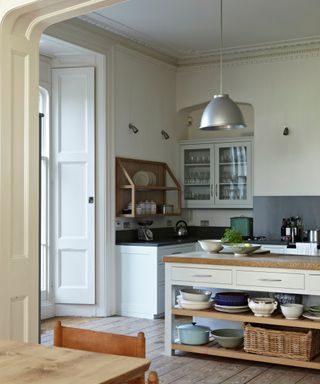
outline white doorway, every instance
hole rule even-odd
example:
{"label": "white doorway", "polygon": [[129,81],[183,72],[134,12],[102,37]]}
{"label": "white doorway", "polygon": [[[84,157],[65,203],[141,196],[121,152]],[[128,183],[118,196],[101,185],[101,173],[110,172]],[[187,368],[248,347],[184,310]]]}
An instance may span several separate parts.
{"label": "white doorway", "polygon": [[[107,288],[106,235],[105,221],[106,209],[106,194],[103,188],[106,183],[106,134],[105,130],[106,116],[104,103],[106,98],[105,73],[105,56],[91,52],[48,36],[43,36],[40,43],[41,52],[47,56],[40,56],[40,81],[50,82],[51,101],[50,138],[50,158],[49,219],[49,248],[47,265],[48,274],[47,278],[48,290],[47,300],[41,301],[41,319],[56,316],[105,316],[110,314]],[[41,279],[44,275],[45,266],[41,271]]]}

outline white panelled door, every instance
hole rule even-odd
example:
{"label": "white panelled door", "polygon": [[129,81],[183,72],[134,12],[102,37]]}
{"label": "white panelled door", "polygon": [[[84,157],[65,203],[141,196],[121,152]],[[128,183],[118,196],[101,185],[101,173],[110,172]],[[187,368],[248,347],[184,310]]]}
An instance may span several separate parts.
{"label": "white panelled door", "polygon": [[55,299],[56,303],[83,304],[95,304],[95,233],[94,229],[95,219],[94,190],[94,68],[65,68],[53,69],[52,89],[53,93],[53,127],[54,189],[55,193],[54,206],[54,229]]}

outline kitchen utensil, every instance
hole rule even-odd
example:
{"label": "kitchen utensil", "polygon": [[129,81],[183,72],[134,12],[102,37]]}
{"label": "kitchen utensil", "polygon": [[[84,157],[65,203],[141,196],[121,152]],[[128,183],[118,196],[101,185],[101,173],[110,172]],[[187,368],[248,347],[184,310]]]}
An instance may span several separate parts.
{"label": "kitchen utensil", "polygon": [[225,348],[235,348],[241,345],[243,341],[244,337],[243,335],[243,331],[239,329],[217,329],[212,331],[211,332],[211,333],[217,341],[219,345]]}
{"label": "kitchen utensil", "polygon": [[248,304],[255,316],[262,317],[270,317],[277,307],[277,301],[273,299],[269,298],[249,298],[248,300]]}
{"label": "kitchen utensil", "polygon": [[185,309],[198,310],[202,310],[211,308],[213,303],[213,300],[205,301],[191,301],[182,299],[180,296],[177,296],[177,301],[180,307]]}
{"label": "kitchen utensil", "polygon": [[230,220],[230,224],[231,228],[236,230],[237,231],[244,237],[252,237],[253,235],[253,218],[251,217],[247,217],[241,216],[239,217],[231,217]]}
{"label": "kitchen utensil", "polygon": [[319,245],[320,241],[320,230],[318,229],[314,230],[308,230],[308,241],[314,243],[318,243]]}
{"label": "kitchen utensil", "polygon": [[280,305],[282,314],[284,315],[286,319],[297,319],[301,316],[303,312],[304,306],[301,304],[287,303],[289,304],[282,304],[281,307]]}
{"label": "kitchen utensil", "polygon": [[215,296],[215,303],[219,305],[240,306],[247,306],[248,304],[248,296],[246,293],[238,292],[217,292]]}
{"label": "kitchen utensil", "polygon": [[222,246],[221,240],[198,240],[198,242],[203,250],[207,252],[218,252],[223,249],[223,244]]}
{"label": "kitchen utensil", "polygon": [[138,224],[140,227],[138,230],[138,238],[139,240],[148,241],[152,241],[153,239],[153,233],[150,228],[147,228],[154,222],[151,220],[144,220],[146,221],[138,222]]}
{"label": "kitchen utensil", "polygon": [[160,213],[167,214],[172,214],[173,212],[174,206],[170,204],[163,204],[162,208],[162,212]]}
{"label": "kitchen utensil", "polygon": [[276,301],[278,301],[279,305],[293,303],[297,304],[301,304],[302,302],[302,295],[297,294],[283,293],[274,293],[274,295],[273,296]]}
{"label": "kitchen utensil", "polygon": [[187,236],[188,234],[187,223],[183,220],[179,220],[176,224],[176,233],[177,237],[178,237],[182,238]]}
{"label": "kitchen utensil", "polygon": [[311,320],[316,321],[320,321],[320,316],[317,316],[313,314],[310,312],[306,312],[302,314],[303,317],[308,319]]}
{"label": "kitchen utensil", "polygon": [[134,174],[133,178],[132,178],[135,184],[141,186],[148,186],[150,181],[148,172],[144,171],[139,171]]}
{"label": "kitchen utensil", "polygon": [[206,302],[210,300],[212,293],[213,292],[199,289],[186,288],[182,288],[184,289],[180,289],[180,291],[182,299],[191,301],[200,302]]}
{"label": "kitchen utensil", "polygon": [[308,311],[312,313],[319,313],[320,316],[320,306],[312,306],[306,309],[308,310]]}
{"label": "kitchen utensil", "polygon": [[178,334],[179,339],[182,344],[193,345],[201,345],[209,343],[210,328],[206,326],[197,325],[194,321],[192,324],[185,324],[177,326]]}
{"label": "kitchen utensil", "polygon": [[257,250],[261,248],[261,245],[254,246],[248,243],[249,244],[242,244],[238,243],[240,244],[229,245],[225,245],[224,243],[224,251],[227,252],[233,253],[236,256],[244,256],[249,255],[253,253]]}
{"label": "kitchen utensil", "polygon": [[214,308],[218,311],[228,313],[237,313],[246,312],[250,310],[251,309],[247,306],[249,305],[241,306],[226,306],[215,304],[214,303]]}

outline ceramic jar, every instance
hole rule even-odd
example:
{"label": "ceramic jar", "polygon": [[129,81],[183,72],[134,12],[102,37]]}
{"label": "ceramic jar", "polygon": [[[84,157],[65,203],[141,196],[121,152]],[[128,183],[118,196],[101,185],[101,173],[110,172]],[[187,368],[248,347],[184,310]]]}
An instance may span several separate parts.
{"label": "ceramic jar", "polygon": [[248,301],[248,305],[250,309],[251,309],[255,316],[265,317],[269,317],[274,312],[278,305],[277,301],[271,298],[249,298]]}

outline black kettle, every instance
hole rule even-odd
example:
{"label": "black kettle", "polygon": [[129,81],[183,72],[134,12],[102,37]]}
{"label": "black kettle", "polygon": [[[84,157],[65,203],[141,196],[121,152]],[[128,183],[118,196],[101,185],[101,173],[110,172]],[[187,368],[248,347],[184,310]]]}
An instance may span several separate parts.
{"label": "black kettle", "polygon": [[178,238],[182,238],[187,236],[188,234],[187,223],[183,220],[179,220],[176,224],[176,235]]}

